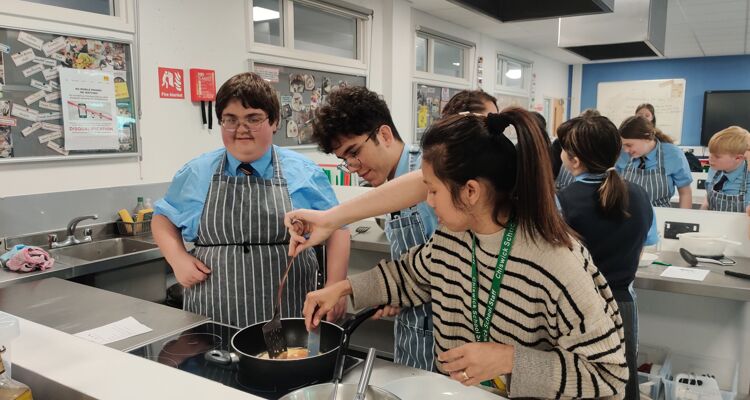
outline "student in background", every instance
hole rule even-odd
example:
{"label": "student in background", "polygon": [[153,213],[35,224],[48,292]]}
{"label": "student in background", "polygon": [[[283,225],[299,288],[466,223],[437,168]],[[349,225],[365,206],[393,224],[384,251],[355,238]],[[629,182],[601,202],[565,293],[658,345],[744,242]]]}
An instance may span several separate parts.
{"label": "student in background", "polygon": [[709,142],[709,161],[710,167],[706,183],[706,198],[701,208],[716,211],[739,212],[750,211],[750,196],[747,191],[750,186],[750,171],[748,171],[748,162],[744,156],[747,151],[750,134],[747,130],[737,126],[731,126],[713,135]]}
{"label": "student in background", "polygon": [[635,115],[641,116],[648,120],[652,125],[656,126],[656,120],[655,111],[653,105],[647,103],[643,103],[636,108]]}
{"label": "student in background", "polygon": [[[231,78],[219,88],[216,98],[216,113],[221,125],[221,136],[224,147],[201,155],[188,162],[177,172],[164,198],[156,202],[154,219],[151,224],[154,238],[184,290],[183,308],[235,327],[245,327],[271,318],[280,276],[288,262],[287,247],[289,239],[283,220],[285,213],[295,208],[327,209],[338,204],[335,195],[325,174],[314,162],[296,152],[273,145],[272,140],[280,119],[279,100],[273,87],[255,73],[241,73]],[[299,316],[305,295],[315,289],[319,262],[310,248],[295,259],[282,300],[281,314],[284,318]],[[334,231],[327,243],[327,284],[346,278],[349,256],[349,231],[343,228]],[[336,320],[345,311],[346,303],[341,301],[329,316],[329,320]],[[187,253],[184,242],[195,242],[195,250]]]}
{"label": "student in background", "polygon": [[441,115],[443,117],[456,114],[460,112],[468,112],[484,114],[498,112],[497,99],[493,96],[481,90],[462,90],[454,95],[443,108]]}
{"label": "student in background", "polygon": [[[606,281],[563,220],[555,205],[548,146],[533,116],[519,107],[486,116],[464,113],[440,119],[428,129],[422,141],[424,151],[423,174],[428,191],[428,200],[442,224],[425,245],[412,248],[398,260],[382,262],[367,272],[350,277],[349,281],[309,294],[303,311],[308,329],[319,324],[320,316],[343,297],[350,294],[356,308],[385,304],[407,307],[432,300],[439,371],[466,385],[486,384],[506,389],[509,397],[548,398],[585,398],[621,396],[627,377],[623,341],[622,321]],[[519,139],[516,147],[503,132],[511,124]],[[301,232],[293,231],[296,244]]]}
{"label": "student in background", "polygon": [[[419,147],[404,144],[394,124],[386,103],[377,94],[364,87],[349,87],[335,91],[329,95],[327,104],[318,109],[313,124],[313,140],[323,152],[335,155],[342,160],[339,168],[359,175],[374,187],[380,186],[387,181],[421,168],[422,151]],[[434,366],[431,304],[429,302],[400,310],[394,323],[394,359],[396,363],[426,370],[432,370]],[[423,200],[405,206],[398,211],[387,213],[384,231],[390,244],[391,259],[397,259],[410,248],[425,243],[437,227],[437,219],[433,211]],[[386,310],[387,315],[395,314],[395,310]]]}
{"label": "student in background", "polygon": [[[556,133],[557,139],[554,140],[551,145],[553,173],[555,178],[555,184],[558,191],[563,189],[574,181],[574,177],[569,171],[564,168],[561,158],[561,153],[562,147],[559,138],[567,128],[564,123],[557,127]],[[599,111],[593,108],[588,108],[579,114],[579,117],[586,117],[584,118],[600,116]]]}
{"label": "student in background", "polygon": [[681,149],[674,145],[672,139],[662,132],[646,119],[640,116],[630,116],[620,126],[619,131],[623,144],[623,150],[616,164],[617,171],[626,179],[643,187],[650,196],[651,204],[656,207],[671,207],[670,200],[676,189],[679,195],[679,208],[692,208],[692,192],[689,184],[693,181],[688,163]]}
{"label": "student in background", "polygon": [[578,117],[566,122],[567,127],[559,138],[562,143],[562,159],[565,166],[575,177],[575,181],[557,193],[562,213],[566,221],[581,237],[584,244],[591,254],[594,263],[606,279],[618,304],[623,321],[626,358],[630,374],[626,390],[626,399],[639,400],[637,368],[638,317],[635,293],[632,286],[643,246],[656,244],[658,240],[655,215],[648,194],[638,185],[623,180],[614,167],[621,150],[621,139],[615,126],[607,117],[597,116],[588,118]]}

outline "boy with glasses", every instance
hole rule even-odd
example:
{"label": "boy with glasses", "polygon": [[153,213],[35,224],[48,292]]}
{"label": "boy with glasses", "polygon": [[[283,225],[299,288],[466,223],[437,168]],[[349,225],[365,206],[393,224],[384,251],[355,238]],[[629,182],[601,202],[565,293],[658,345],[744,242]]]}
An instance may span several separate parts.
{"label": "boy with glasses", "polygon": [[[313,123],[313,139],[324,153],[332,153],[342,160],[338,167],[348,172],[356,173],[374,187],[380,186],[387,181],[421,168],[421,151],[418,147],[405,145],[399,135],[386,104],[377,94],[363,87],[349,87],[333,92],[328,99],[328,104],[318,110]],[[395,327],[394,362],[427,370],[434,370],[433,343],[431,304],[401,310],[396,318]],[[411,247],[425,243],[435,230],[437,222],[434,212],[424,201],[386,216],[385,232],[390,244],[392,258],[396,259]],[[386,313],[395,313],[395,309]]]}
{"label": "boy with glasses", "polygon": [[[255,73],[242,73],[231,78],[219,89],[216,99],[216,113],[220,121],[224,147],[201,155],[185,164],[176,174],[164,198],[157,201],[152,226],[154,238],[184,289],[183,308],[232,326],[243,327],[271,319],[280,276],[288,261],[287,249],[290,237],[284,226],[284,213],[299,208],[328,209],[336,205],[337,201],[326,175],[316,164],[296,152],[272,145],[272,138],[278,128],[280,108],[275,90]],[[306,293],[315,289],[318,262],[312,250],[297,255],[282,297],[281,317],[300,317]],[[340,228],[327,242],[327,285],[346,278],[349,253],[349,232]],[[343,300],[327,318],[334,320],[344,312],[346,304]],[[187,252],[183,242],[195,242],[195,252]]]}

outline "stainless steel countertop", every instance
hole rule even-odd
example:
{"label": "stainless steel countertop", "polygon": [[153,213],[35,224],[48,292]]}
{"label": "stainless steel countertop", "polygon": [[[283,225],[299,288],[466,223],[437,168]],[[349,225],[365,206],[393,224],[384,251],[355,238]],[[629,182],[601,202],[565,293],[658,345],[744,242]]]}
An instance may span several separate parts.
{"label": "stainless steel countertop", "polygon": [[[32,281],[54,277],[65,279],[118,269],[130,265],[138,264],[163,258],[163,256],[157,246],[157,248],[116,257],[94,261],[86,261],[60,255],[54,255],[55,263],[51,269],[44,271],[36,271],[25,273],[14,272],[4,268],[0,268],[0,288]],[[127,236],[128,239],[141,241],[150,243],[154,243],[153,238],[149,235],[145,236]]]}
{"label": "stainless steel countertop", "polygon": [[[639,267],[634,284],[636,288],[665,292],[686,294],[742,301],[750,301],[750,280],[728,276],[724,274],[724,270],[730,270],[750,274],[750,258],[732,257],[738,264],[731,266],[712,266],[701,264],[698,268],[711,270],[704,281],[695,281],[660,277],[660,274],[668,267],[657,265],[652,265],[648,267]],[[383,230],[379,228],[375,222],[364,220],[350,225],[350,230],[353,234],[351,249],[385,253],[383,257],[388,257],[389,246]],[[687,265],[676,252],[661,252],[659,260],[678,266],[686,267]],[[355,235],[355,228],[362,225],[371,226],[367,232]]]}
{"label": "stainless steel countertop", "polygon": [[149,332],[106,345],[118,350],[128,351],[146,344],[178,333],[209,320],[209,318],[170,307],[130,297],[57,278],[48,278],[0,288],[0,310],[43,325],[71,334],[99,327],[131,316],[143,324],[151,328]]}

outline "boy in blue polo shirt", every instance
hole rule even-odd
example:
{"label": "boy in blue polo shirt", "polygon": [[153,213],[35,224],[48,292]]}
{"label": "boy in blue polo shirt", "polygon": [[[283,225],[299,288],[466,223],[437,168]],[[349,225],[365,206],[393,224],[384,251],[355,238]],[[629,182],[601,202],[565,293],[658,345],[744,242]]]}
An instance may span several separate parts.
{"label": "boy in blue polo shirt", "polygon": [[745,153],[748,149],[748,138],[750,134],[747,130],[737,126],[731,126],[715,134],[709,142],[709,161],[710,167],[706,184],[706,197],[701,208],[716,211],[739,212],[750,212],[750,197],[747,193],[750,186],[750,173],[748,169],[748,162],[745,158]]}

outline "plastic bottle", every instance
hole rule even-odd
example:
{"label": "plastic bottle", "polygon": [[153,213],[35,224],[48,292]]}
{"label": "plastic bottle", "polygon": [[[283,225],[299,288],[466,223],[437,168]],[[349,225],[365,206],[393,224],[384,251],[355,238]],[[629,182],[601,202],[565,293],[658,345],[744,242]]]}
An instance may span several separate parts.
{"label": "plastic bottle", "polygon": [[11,341],[17,337],[20,332],[17,318],[7,313],[0,312],[0,400],[33,400],[30,388],[24,384],[16,381],[11,378],[10,347]]}
{"label": "plastic bottle", "polygon": [[134,209],[133,215],[137,215],[139,212],[139,211],[143,210],[147,208],[144,203],[144,198],[142,197],[138,197],[137,200],[137,204],[135,208]]}

